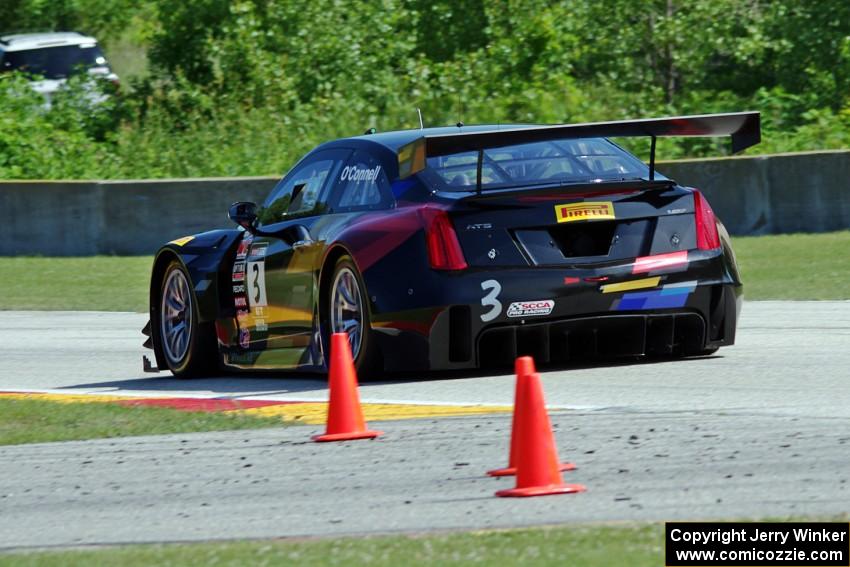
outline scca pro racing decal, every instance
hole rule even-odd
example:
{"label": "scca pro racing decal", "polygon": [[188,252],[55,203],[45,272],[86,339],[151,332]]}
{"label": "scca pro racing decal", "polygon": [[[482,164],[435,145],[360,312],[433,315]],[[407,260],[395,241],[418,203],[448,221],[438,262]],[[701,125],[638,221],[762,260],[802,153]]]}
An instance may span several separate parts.
{"label": "scca pro racing decal", "polygon": [[515,302],[510,304],[506,313],[508,317],[521,317],[544,316],[551,314],[555,304],[554,300],[537,300],[535,301],[529,301]]}
{"label": "scca pro racing decal", "polygon": [[267,247],[267,243],[257,243],[251,247],[249,259],[247,266],[247,292],[250,306],[253,308],[267,306],[267,302],[265,272],[265,263]]}
{"label": "scca pro racing decal", "polygon": [[615,215],[613,202],[608,201],[604,202],[584,202],[569,204],[556,205],[555,209],[557,221],[559,223],[589,220],[600,220],[615,219]]}

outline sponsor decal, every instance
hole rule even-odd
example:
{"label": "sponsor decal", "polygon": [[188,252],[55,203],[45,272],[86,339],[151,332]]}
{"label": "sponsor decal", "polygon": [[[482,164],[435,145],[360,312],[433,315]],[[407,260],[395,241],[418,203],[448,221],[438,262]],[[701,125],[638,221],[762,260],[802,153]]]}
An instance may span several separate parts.
{"label": "sponsor decal", "polygon": [[265,257],[267,249],[268,243],[258,243],[258,244],[251,246],[250,252],[250,256],[255,257]]}
{"label": "sponsor decal", "polygon": [[493,225],[490,223],[479,223],[475,224],[468,224],[464,230],[470,231],[479,230],[489,230],[493,228]]}
{"label": "sponsor decal", "polygon": [[236,314],[237,318],[239,321],[243,321],[245,319],[249,316],[249,311],[246,309],[238,309]]}
{"label": "sponsor decal", "polygon": [[688,251],[680,251],[671,253],[642,257],[637,258],[633,265],[632,273],[634,274],[651,272],[664,269],[676,268],[680,271],[686,269],[688,265]]}
{"label": "sponsor decal", "polygon": [[642,310],[673,308],[680,308],[684,307],[690,294],[694,291],[697,285],[697,280],[664,285],[661,289],[629,293],[625,293],[622,298],[614,302],[611,309],[617,311]]}
{"label": "sponsor decal", "polygon": [[253,239],[249,237],[245,237],[239,244],[236,255],[236,259],[243,259],[247,256],[250,245]]}
{"label": "sponsor decal", "polygon": [[238,353],[229,353],[225,354],[226,363],[251,365],[255,364],[261,353],[256,351],[252,352]]}
{"label": "sponsor decal", "polygon": [[377,178],[381,169],[380,164],[374,168],[369,169],[361,168],[354,166],[348,166],[344,167],[341,173],[340,178],[341,181],[346,181],[363,182],[361,181],[374,182]]}
{"label": "sponsor decal", "polygon": [[239,282],[244,281],[245,277],[245,261],[238,261],[234,263],[232,271],[232,280],[235,282]]}
{"label": "sponsor decal", "polygon": [[247,301],[246,297],[242,296],[238,296],[234,298],[234,300],[235,306],[239,308],[240,307],[247,307]]}
{"label": "sponsor decal", "polygon": [[238,285],[233,285],[232,288],[234,294],[245,293],[246,289],[244,284],[240,284]]}
{"label": "sponsor decal", "polygon": [[551,314],[555,304],[554,300],[537,300],[535,301],[527,301],[515,302],[510,304],[506,313],[508,317],[518,317],[545,316]]}
{"label": "sponsor decal", "polygon": [[255,317],[264,317],[265,315],[264,311],[264,307],[255,307],[254,309],[254,313]]}
{"label": "sponsor decal", "polygon": [[259,332],[267,332],[268,328],[267,324],[264,319],[255,319],[255,330]]}
{"label": "sponsor decal", "polygon": [[660,283],[661,277],[655,277],[610,284],[605,284],[600,286],[600,291],[603,293],[612,293],[646,288],[655,287]]}
{"label": "sponsor decal", "polygon": [[247,349],[250,344],[250,331],[246,328],[242,328],[239,332],[239,344],[243,349]]}
{"label": "sponsor decal", "polygon": [[265,275],[265,259],[262,258],[258,261],[252,261],[247,263],[247,291],[251,308],[258,307],[267,306],[266,286]]}
{"label": "sponsor decal", "polygon": [[192,236],[188,236],[180,238],[170,241],[169,244],[173,244],[177,246],[183,246],[194,239],[196,237]]}
{"label": "sponsor decal", "polygon": [[607,201],[603,202],[586,202],[556,205],[555,210],[558,223],[590,220],[597,220],[616,219],[615,215],[613,202]]}

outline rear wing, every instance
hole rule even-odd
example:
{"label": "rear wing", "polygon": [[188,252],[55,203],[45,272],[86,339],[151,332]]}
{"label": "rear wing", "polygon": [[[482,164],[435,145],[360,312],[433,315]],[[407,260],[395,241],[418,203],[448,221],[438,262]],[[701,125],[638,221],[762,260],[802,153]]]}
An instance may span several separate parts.
{"label": "rear wing", "polygon": [[477,189],[481,191],[481,174],[484,150],[513,145],[569,138],[602,137],[651,137],[650,180],[654,180],[656,137],[708,137],[731,136],[733,153],[737,153],[759,143],[761,139],[759,112],[740,112],[738,113],[715,114],[575,124],[519,127],[453,134],[425,135],[398,149],[399,177],[405,178],[425,168],[427,158],[463,152],[479,151]]}

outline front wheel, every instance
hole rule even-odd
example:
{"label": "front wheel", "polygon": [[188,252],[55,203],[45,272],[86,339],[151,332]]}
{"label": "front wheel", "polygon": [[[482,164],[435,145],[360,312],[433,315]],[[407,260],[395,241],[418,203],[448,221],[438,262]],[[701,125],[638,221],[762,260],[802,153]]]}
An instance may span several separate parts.
{"label": "front wheel", "polygon": [[215,336],[213,325],[199,323],[198,310],[188,274],[182,264],[175,260],[171,262],[164,273],[159,294],[157,339],[169,369],[177,377],[192,377],[210,374],[216,367]]}
{"label": "front wheel", "polygon": [[372,339],[367,294],[358,270],[349,256],[343,256],[336,262],[328,296],[329,306],[328,315],[329,329],[331,333],[344,332],[348,334],[349,342],[357,371],[361,381],[367,380],[377,375],[380,371],[380,362]]}

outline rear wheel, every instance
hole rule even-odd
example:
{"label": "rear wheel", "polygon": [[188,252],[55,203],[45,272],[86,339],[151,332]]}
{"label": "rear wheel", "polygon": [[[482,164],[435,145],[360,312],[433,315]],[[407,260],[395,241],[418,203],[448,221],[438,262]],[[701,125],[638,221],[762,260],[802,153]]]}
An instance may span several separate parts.
{"label": "rear wheel", "polygon": [[[342,256],[335,264],[328,295],[328,325],[330,333],[343,332],[348,334],[349,342],[360,380],[367,380],[380,372],[380,363],[372,338],[367,296],[365,286],[355,265],[349,256]],[[329,336],[324,344],[329,345]],[[325,353],[329,355],[329,348]]]}
{"label": "rear wheel", "polygon": [[206,375],[212,372],[216,366],[215,335],[213,325],[209,323],[203,325],[199,321],[197,305],[188,274],[182,264],[175,260],[171,262],[165,271],[160,289],[158,309],[159,324],[157,330],[157,338],[169,370],[177,377],[192,377]]}

